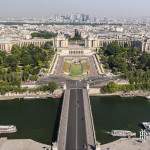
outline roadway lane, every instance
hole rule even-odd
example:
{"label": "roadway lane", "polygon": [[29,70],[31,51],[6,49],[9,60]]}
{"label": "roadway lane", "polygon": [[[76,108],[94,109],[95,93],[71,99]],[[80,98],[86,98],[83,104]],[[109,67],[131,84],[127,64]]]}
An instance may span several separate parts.
{"label": "roadway lane", "polygon": [[62,75],[63,73],[63,67],[64,61],[64,57],[60,56],[59,57],[55,70],[55,73],[54,74],[58,75]]}
{"label": "roadway lane", "polygon": [[96,66],[96,64],[95,64],[93,56],[91,56],[89,57],[90,71],[90,76],[98,76],[98,72]]}
{"label": "roadway lane", "polygon": [[84,108],[83,97],[83,93],[82,89],[71,89],[70,92],[70,100],[69,109],[68,124],[67,129],[66,146],[66,150],[87,150],[87,141],[86,134],[85,119]]}

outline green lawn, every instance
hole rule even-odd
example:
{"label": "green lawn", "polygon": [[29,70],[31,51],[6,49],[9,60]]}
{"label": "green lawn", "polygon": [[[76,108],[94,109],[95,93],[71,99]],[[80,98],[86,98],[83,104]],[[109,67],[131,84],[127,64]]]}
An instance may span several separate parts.
{"label": "green lawn", "polygon": [[90,67],[86,60],[83,60],[79,63],[78,64],[74,63],[73,62],[68,60],[69,61],[65,60],[67,61],[64,61],[63,68],[64,73],[73,77],[76,77],[88,74],[88,72],[90,69]]}
{"label": "green lawn", "polygon": [[82,69],[82,68],[81,64],[71,64],[70,73],[71,76],[78,76],[83,74]]}

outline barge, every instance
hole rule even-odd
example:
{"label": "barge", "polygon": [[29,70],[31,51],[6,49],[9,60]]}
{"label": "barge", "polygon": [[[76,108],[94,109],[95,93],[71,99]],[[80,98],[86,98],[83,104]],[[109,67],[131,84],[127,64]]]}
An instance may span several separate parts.
{"label": "barge", "polygon": [[17,130],[16,126],[12,125],[0,125],[0,134],[4,133],[2,134],[9,133],[13,133],[17,132]]}
{"label": "barge", "polygon": [[122,130],[111,130],[113,131],[109,132],[109,134],[115,137],[136,137],[136,133],[130,132],[132,131]]}

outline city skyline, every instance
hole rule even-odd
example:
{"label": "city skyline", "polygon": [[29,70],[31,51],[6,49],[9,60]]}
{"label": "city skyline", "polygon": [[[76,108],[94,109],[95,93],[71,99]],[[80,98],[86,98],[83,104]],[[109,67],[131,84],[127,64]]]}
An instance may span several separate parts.
{"label": "city skyline", "polygon": [[79,0],[62,0],[60,3],[60,0],[51,1],[47,0],[37,0],[39,1],[33,0],[21,0],[23,1],[17,0],[10,1],[12,0],[10,0],[0,1],[0,11],[1,17],[47,17],[53,14],[57,14],[74,12],[87,13],[91,15],[102,17],[136,17],[149,16],[150,12],[149,7],[150,2],[147,0],[139,1],[141,0],[131,0],[133,1],[128,0],[124,1],[125,0],[116,0],[112,1],[108,0]]}

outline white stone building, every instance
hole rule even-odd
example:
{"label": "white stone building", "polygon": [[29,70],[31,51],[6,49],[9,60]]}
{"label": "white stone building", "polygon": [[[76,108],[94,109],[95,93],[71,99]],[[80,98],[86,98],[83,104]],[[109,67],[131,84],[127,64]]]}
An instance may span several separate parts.
{"label": "white stone building", "polygon": [[36,46],[40,47],[47,42],[53,42],[53,44],[55,44],[54,39],[37,39],[23,40],[13,40],[1,39],[0,42],[0,49],[7,52],[8,53],[10,53],[13,45],[17,45],[21,47],[26,46],[28,46],[32,44]]}

